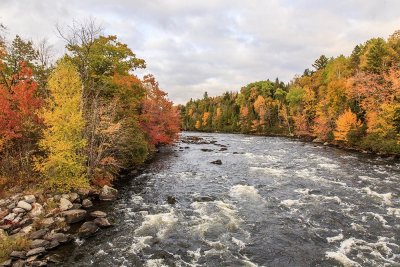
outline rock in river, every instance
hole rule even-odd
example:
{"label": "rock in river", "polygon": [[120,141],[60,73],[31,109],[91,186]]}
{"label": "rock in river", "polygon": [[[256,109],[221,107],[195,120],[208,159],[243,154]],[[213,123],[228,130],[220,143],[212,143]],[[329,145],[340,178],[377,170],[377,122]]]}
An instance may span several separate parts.
{"label": "rock in river", "polygon": [[91,216],[95,218],[103,218],[107,217],[107,213],[100,211],[94,211],[90,213]]}
{"label": "rock in river", "polygon": [[80,227],[78,232],[79,236],[83,237],[87,237],[92,235],[98,231],[99,229],[99,227],[93,222],[86,222]]}
{"label": "rock in river", "polygon": [[99,195],[100,200],[110,201],[116,199],[116,198],[118,194],[118,190],[109,186],[105,185],[102,189]]}
{"label": "rock in river", "polygon": [[61,214],[65,217],[66,223],[71,224],[76,223],[85,219],[87,212],[87,211],[81,209],[77,209],[75,210],[71,210],[65,211]]}
{"label": "rock in river", "polygon": [[222,165],[222,161],[220,160],[216,160],[211,162],[213,164],[219,165]]}

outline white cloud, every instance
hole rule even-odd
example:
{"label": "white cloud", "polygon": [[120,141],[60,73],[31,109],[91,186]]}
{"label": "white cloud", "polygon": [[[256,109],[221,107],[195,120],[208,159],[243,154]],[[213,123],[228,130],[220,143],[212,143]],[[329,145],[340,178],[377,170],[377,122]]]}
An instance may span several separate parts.
{"label": "white cloud", "polygon": [[55,23],[70,24],[73,19],[80,20],[89,17],[95,18],[104,25],[108,34],[116,34],[133,49],[138,56],[146,60],[148,67],[146,71],[155,74],[163,88],[175,102],[182,103],[191,98],[201,97],[206,90],[211,95],[216,95],[228,90],[238,90],[243,85],[256,80],[279,77],[286,81],[310,66],[319,55],[336,56],[342,54],[349,54],[355,45],[375,36],[386,37],[400,27],[400,1],[392,0],[339,0],[335,1],[299,0],[246,1],[232,0],[194,0],[190,1],[172,0],[167,1],[161,0],[154,1],[142,0],[131,1],[81,0],[58,1],[42,0],[0,0],[0,21],[8,27],[9,37],[18,34],[36,41],[46,36],[62,52],[62,41],[56,37]]}

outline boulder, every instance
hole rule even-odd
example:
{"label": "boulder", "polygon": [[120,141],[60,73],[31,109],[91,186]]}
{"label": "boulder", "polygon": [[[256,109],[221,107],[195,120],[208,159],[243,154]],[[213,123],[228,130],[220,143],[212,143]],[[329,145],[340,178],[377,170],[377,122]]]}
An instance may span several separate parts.
{"label": "boulder", "polygon": [[176,198],[173,196],[167,196],[167,203],[173,205],[177,202]]}
{"label": "boulder", "polygon": [[12,266],[13,267],[25,267],[26,265],[24,260],[17,260],[19,261],[14,262]]}
{"label": "boulder", "polygon": [[65,243],[71,241],[71,235],[67,234],[52,232],[53,233],[49,233],[44,236],[44,239],[48,241],[53,242],[57,241],[59,243]]}
{"label": "boulder", "polygon": [[100,200],[110,201],[116,199],[116,198],[118,194],[118,190],[109,186],[105,185],[102,189],[99,195]]}
{"label": "boulder", "polygon": [[41,204],[37,203],[33,203],[32,206],[33,207],[30,213],[32,217],[37,217],[43,214],[44,212],[43,206]]}
{"label": "boulder", "polygon": [[30,234],[30,239],[39,239],[43,238],[46,234],[48,230],[46,229],[41,229],[39,230],[34,232]]}
{"label": "boulder", "polygon": [[79,209],[83,206],[81,204],[77,203],[73,203],[72,209]]}
{"label": "boulder", "polygon": [[110,227],[113,225],[109,222],[107,218],[96,218],[93,222],[99,227],[103,228]]}
{"label": "boulder", "polygon": [[87,211],[80,209],[75,209],[77,210],[72,210],[64,211],[62,214],[66,221],[66,223],[71,224],[84,220],[86,216],[87,212]]}
{"label": "boulder", "polygon": [[36,255],[38,255],[42,254],[46,252],[46,249],[43,247],[38,247],[33,249],[32,249],[27,252],[26,256],[28,257]]}
{"label": "boulder", "polygon": [[12,260],[10,259],[5,261],[1,263],[0,262],[0,266],[8,267],[12,265]]}
{"label": "boulder", "polygon": [[17,214],[13,213],[9,213],[8,215],[3,218],[3,221],[7,223],[8,222],[12,222],[17,216]]}
{"label": "boulder", "polygon": [[222,161],[220,160],[216,160],[211,162],[213,164],[219,165],[222,165]]}
{"label": "boulder", "polygon": [[40,239],[36,239],[32,241],[30,245],[30,248],[35,249],[33,248],[46,247],[51,243],[48,240]]}
{"label": "boulder", "polygon": [[78,233],[78,235],[82,237],[87,237],[92,235],[96,233],[99,229],[99,227],[93,222],[86,222],[79,228]]}
{"label": "boulder", "polygon": [[90,190],[88,189],[80,189],[79,188],[78,193],[82,198],[86,198],[90,193]]}
{"label": "boulder", "polygon": [[94,211],[90,213],[91,216],[95,218],[105,218],[107,215],[107,213],[100,211]]}
{"label": "boulder", "polygon": [[47,266],[47,265],[46,261],[34,260],[36,261],[32,261],[30,265],[30,266],[35,267],[42,267]]}
{"label": "boulder", "polygon": [[32,205],[26,202],[27,201],[22,201],[22,200],[18,202],[17,207],[21,208],[27,211],[30,211],[32,209]]}
{"label": "boulder", "polygon": [[26,210],[22,208],[17,207],[12,210],[13,212],[13,213],[17,214],[21,213],[25,213],[26,211]]}
{"label": "boulder", "polygon": [[198,202],[207,202],[214,201],[215,199],[215,197],[207,196],[197,196],[193,198],[193,201]]}
{"label": "boulder", "polygon": [[82,207],[85,208],[89,208],[93,207],[93,204],[91,200],[89,199],[84,199],[82,202]]}
{"label": "boulder", "polygon": [[73,206],[73,204],[67,199],[63,197],[63,198],[60,199],[60,202],[59,207],[61,211],[66,211],[72,208]]}
{"label": "boulder", "polygon": [[24,201],[30,204],[34,203],[35,201],[36,203],[36,197],[33,195],[27,195],[25,196],[24,197]]}
{"label": "boulder", "polygon": [[27,258],[26,253],[27,252],[21,251],[12,251],[10,255],[11,258],[18,259],[25,259]]}
{"label": "boulder", "polygon": [[69,200],[73,203],[78,203],[80,202],[80,198],[78,194],[76,193],[70,193],[69,196]]}

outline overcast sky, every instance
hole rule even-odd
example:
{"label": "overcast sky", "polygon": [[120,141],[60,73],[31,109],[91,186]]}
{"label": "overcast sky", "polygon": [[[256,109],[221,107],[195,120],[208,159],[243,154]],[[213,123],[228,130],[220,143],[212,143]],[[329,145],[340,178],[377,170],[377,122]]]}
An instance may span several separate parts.
{"label": "overcast sky", "polygon": [[316,58],[323,54],[328,56],[349,55],[356,44],[361,43],[372,37],[387,37],[400,27],[400,0],[337,0],[333,1],[301,0],[273,0],[269,1],[253,0],[111,0],[0,0],[0,22],[7,27],[6,35],[10,39],[16,34],[35,41],[46,37],[53,44],[57,53],[63,53],[63,43],[56,35],[55,24],[68,25],[74,20],[83,20],[90,17],[102,24],[105,29],[105,34],[115,34],[135,52],[137,56],[146,60],[148,66],[146,72],[153,73],[159,81],[161,86],[175,103],[183,103],[192,98],[201,97],[206,90],[211,95],[217,95],[228,90],[239,90],[241,86],[253,81],[279,78],[287,82],[296,74],[302,73],[305,68],[309,68]]}

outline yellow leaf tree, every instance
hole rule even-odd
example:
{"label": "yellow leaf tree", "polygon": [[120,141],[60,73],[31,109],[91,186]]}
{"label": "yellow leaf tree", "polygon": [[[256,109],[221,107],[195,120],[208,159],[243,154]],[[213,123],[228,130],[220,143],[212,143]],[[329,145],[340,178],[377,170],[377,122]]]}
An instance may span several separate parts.
{"label": "yellow leaf tree", "polygon": [[86,158],[83,152],[86,144],[83,134],[85,123],[83,116],[81,99],[82,89],[82,84],[76,69],[72,64],[64,60],[60,62],[51,75],[48,82],[48,86],[51,94],[47,106],[42,115],[43,120],[47,127],[43,134],[43,138],[39,143],[40,147],[46,152],[46,157],[38,163],[38,169],[47,179],[49,186],[53,189],[61,191],[66,191],[87,186],[88,182],[85,164]]}
{"label": "yellow leaf tree", "polygon": [[348,141],[348,135],[351,130],[355,130],[361,126],[361,122],[357,119],[356,114],[355,114],[349,109],[344,112],[344,113],[340,115],[336,121],[336,129],[334,133],[335,140],[342,141]]}

